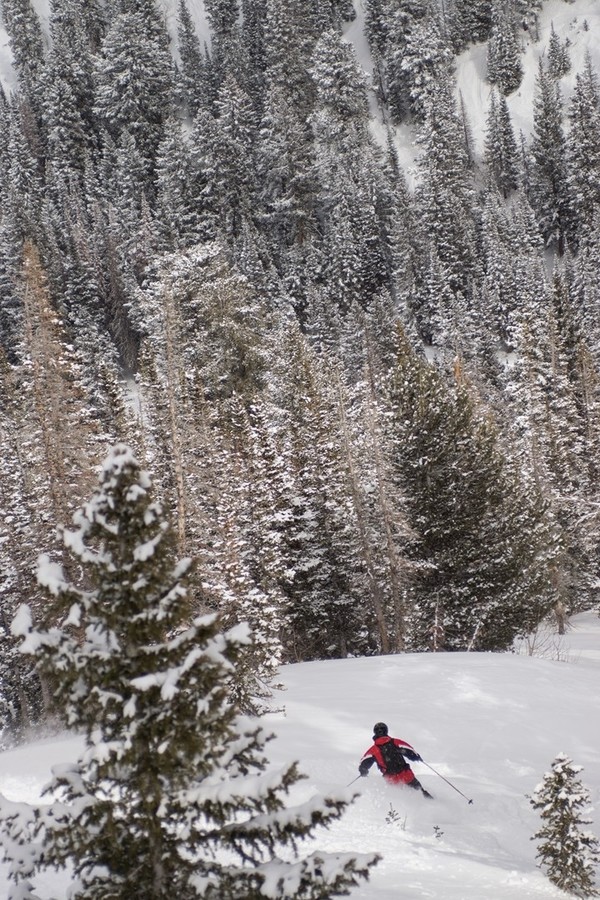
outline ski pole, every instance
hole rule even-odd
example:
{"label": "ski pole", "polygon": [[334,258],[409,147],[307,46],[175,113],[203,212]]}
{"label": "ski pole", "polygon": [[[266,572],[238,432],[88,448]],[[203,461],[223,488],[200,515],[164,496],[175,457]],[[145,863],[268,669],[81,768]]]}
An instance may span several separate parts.
{"label": "ski pole", "polygon": [[359,779],[363,776],[360,774],[348,784],[347,787],[353,784]]}
{"label": "ski pole", "polygon": [[430,769],[463,797],[467,800],[469,804],[473,804],[473,800],[468,798],[468,797],[446,778],[442,775],[428,763],[421,759],[420,761]]}

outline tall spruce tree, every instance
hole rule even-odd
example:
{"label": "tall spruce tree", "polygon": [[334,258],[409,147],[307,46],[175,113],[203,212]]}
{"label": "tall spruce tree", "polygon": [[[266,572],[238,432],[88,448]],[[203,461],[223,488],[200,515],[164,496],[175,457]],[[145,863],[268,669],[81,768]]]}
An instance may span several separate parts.
{"label": "tall spruce tree", "polygon": [[570,127],[566,141],[568,165],[569,189],[573,207],[573,217],[578,245],[592,227],[595,213],[600,206],[600,87],[597,74],[588,55],[586,59],[583,71],[576,75],[574,91],[569,106],[568,112]]}
{"label": "tall spruce tree", "polygon": [[532,163],[530,177],[531,181],[530,192],[531,202],[536,214],[540,230],[547,246],[555,247],[561,255],[565,251],[571,219],[571,209],[566,164],[566,148],[562,120],[562,102],[557,84],[544,69],[540,60],[536,84],[534,103],[534,131],[531,146]]}
{"label": "tall spruce tree", "polygon": [[178,13],[178,44],[180,61],[179,72],[182,99],[190,116],[195,117],[201,107],[208,103],[204,69],[205,63],[198,35],[195,30],[186,0],[179,0]]}
{"label": "tall spruce tree", "polygon": [[492,23],[492,0],[454,0],[451,9],[450,26],[455,52],[461,52],[469,42],[480,42],[489,39]]}
{"label": "tall spruce tree", "polygon": [[488,80],[497,86],[504,95],[510,94],[520,86],[523,76],[523,69],[520,58],[520,51],[516,37],[516,26],[512,4],[502,0],[494,0],[492,8],[492,26],[490,38],[488,44]]}
{"label": "tall spruce tree", "polygon": [[541,499],[519,480],[502,449],[498,431],[477,401],[464,375],[460,361],[455,363],[454,380],[449,384],[429,362],[418,357],[401,335],[397,364],[389,387],[394,414],[395,460],[400,484],[406,494],[408,521],[418,537],[408,553],[421,570],[410,590],[410,606],[413,611],[412,638],[414,649],[505,649],[516,635],[537,623],[552,604],[553,593],[547,579],[551,541]]}
{"label": "tall spruce tree", "polygon": [[548,44],[548,72],[551,77],[558,80],[568,73],[571,67],[567,42],[563,43],[560,39],[554,28],[554,23],[551,21],[551,32]]}
{"label": "tall spruce tree", "polygon": [[113,18],[103,41],[96,67],[95,113],[114,141],[119,145],[125,136],[132,137],[145,166],[145,189],[149,190],[156,152],[163,135],[165,123],[171,112],[174,88],[174,69],[166,31],[152,2],[147,1],[120,13]]}
{"label": "tall spruce tree", "polygon": [[[163,898],[174,891],[182,898],[311,898],[337,897],[368,874],[377,857],[317,853],[298,859],[298,842],[312,835],[315,826],[332,824],[342,813],[348,801],[333,797],[286,809],[285,796],[300,776],[294,763],[276,775],[266,773],[265,734],[256,723],[239,717],[228,696],[237,665],[250,638],[243,626],[222,634],[214,615],[190,619],[186,582],[191,560],[173,561],[173,537],[159,505],[153,501],[150,479],[125,445],[115,447],[103,465],[98,490],[74,518],[75,529],[63,531],[65,546],[79,561],[88,579],[84,589],[66,580],[60,567],[41,558],[39,580],[67,614],[60,627],[45,632],[34,629],[28,607],[21,608],[12,629],[24,638],[22,651],[32,655],[56,685],[55,699],[68,725],[82,731],[86,748],[77,763],[56,768],[49,790],[56,797],[46,806],[24,808],[0,799],[1,838],[16,883],[8,897],[31,896],[30,876],[44,868],[72,866],[71,896],[75,898]],[[292,852],[291,862],[278,857],[279,847]]]}
{"label": "tall spruce tree", "polygon": [[518,151],[505,96],[492,91],[490,97],[485,142],[485,157],[489,172],[498,189],[506,200],[509,195],[518,185],[519,174],[518,163]]}
{"label": "tall spruce tree", "polygon": [[44,59],[44,44],[41,23],[31,0],[4,0],[2,7],[2,18],[8,34],[16,71],[22,91],[37,108],[42,99],[38,95],[43,71]]}
{"label": "tall spruce tree", "polygon": [[441,83],[431,101],[421,139],[424,149],[420,162],[423,177],[416,193],[416,200],[425,242],[432,244],[447,273],[449,290],[469,296],[475,265],[475,235],[473,183],[469,172],[463,135],[449,83]]}

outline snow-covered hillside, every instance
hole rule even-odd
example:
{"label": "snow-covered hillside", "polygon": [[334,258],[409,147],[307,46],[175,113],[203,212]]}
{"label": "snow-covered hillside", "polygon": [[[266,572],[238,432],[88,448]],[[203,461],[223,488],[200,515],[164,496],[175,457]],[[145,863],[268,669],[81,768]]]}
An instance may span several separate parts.
{"label": "snow-covered hillside", "polygon": [[[586,53],[589,53],[593,65],[598,70],[600,66],[600,4],[595,0],[575,0],[571,3],[564,0],[546,0],[539,17],[539,41],[529,32],[522,32],[524,78],[520,88],[507,98],[515,134],[522,132],[527,137],[531,133],[535,82],[540,58],[546,58],[552,26],[563,44],[568,39],[571,70],[560,82],[563,99],[568,100],[571,95],[577,73],[582,72]],[[481,152],[491,86],[486,82],[487,44],[478,44],[469,48],[457,60],[457,87],[463,98],[477,147]]]}
{"label": "snow-covered hillside", "polygon": [[[419,777],[436,798],[432,803],[404,789],[388,787],[375,772],[355,785],[361,794],[334,829],[318,836],[318,848],[331,851],[378,851],[383,857],[369,883],[353,892],[354,900],[530,900],[564,897],[536,867],[534,843],[530,839],[541,822],[527,800],[558,753],[564,752],[585,769],[581,776],[596,805],[592,830],[600,836],[600,619],[590,612],[576,617],[566,638],[541,642],[551,658],[494,654],[410,655],[303,664],[285,667],[281,675],[287,690],[277,698],[284,710],[268,716],[264,724],[277,735],[268,748],[273,767],[298,759],[307,778],[295,788],[293,799],[300,801],[315,793],[336,791],[356,778],[358,760],[370,744],[372,724],[383,718],[393,733],[413,744],[427,762],[471,800],[472,805],[423,764],[414,764]],[[78,751],[78,740],[60,736],[0,754],[0,791],[11,799],[31,801],[38,797],[53,764],[73,759]],[[64,897],[64,875],[52,873],[36,884],[41,897]],[[4,900],[6,877],[0,866],[0,900]],[[398,822],[385,822],[391,807],[398,815]]]}
{"label": "snow-covered hillside", "polygon": [[[532,101],[539,58],[546,55],[552,25],[562,43],[568,38],[572,70],[560,81],[564,99],[569,99],[577,73],[582,70],[585,54],[589,53],[594,67],[600,70],[600,3],[596,0],[546,0],[539,16],[539,41],[529,32],[522,32],[524,78],[521,86],[508,100],[515,131],[529,135],[532,124]],[[469,47],[456,61],[457,90],[462,94],[476,144],[481,151],[491,85],[486,82],[486,43]],[[346,27],[346,39],[353,44],[358,61],[369,76],[372,69],[372,61],[364,32],[364,0],[354,0],[356,19]],[[0,25],[0,82],[9,92],[14,85],[11,54],[5,29]],[[203,0],[187,0],[190,13],[203,43],[211,44]],[[409,127],[403,126],[397,129],[397,139],[401,160],[409,166],[415,155],[414,135]],[[177,0],[158,0],[171,34],[175,38],[177,27]],[[33,0],[33,4],[46,28],[49,15],[49,0]]]}

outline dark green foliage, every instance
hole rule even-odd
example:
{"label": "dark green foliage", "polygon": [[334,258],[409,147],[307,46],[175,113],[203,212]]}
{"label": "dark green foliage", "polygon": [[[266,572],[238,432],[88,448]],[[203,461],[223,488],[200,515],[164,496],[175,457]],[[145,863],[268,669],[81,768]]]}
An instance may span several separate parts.
{"label": "dark green foliage", "polygon": [[422,132],[423,154],[420,161],[423,175],[416,196],[424,238],[431,245],[444,268],[449,289],[455,293],[461,292],[465,296],[469,296],[475,261],[474,199],[472,179],[469,172],[463,133],[449,85],[439,86]]}
{"label": "dark green foliage", "polygon": [[239,14],[239,4],[238,0],[205,0],[206,12],[213,35],[219,40],[227,39],[231,34],[236,24]]}
{"label": "dark green foliage", "polygon": [[474,649],[501,650],[509,646],[516,635],[533,627],[548,609],[553,597],[547,586],[551,536],[545,531],[543,503],[519,481],[502,451],[497,430],[478,405],[471,389],[457,368],[454,382],[448,384],[434,367],[414,354],[402,339],[390,390],[394,413],[395,461],[408,504],[409,519],[417,535],[410,554],[418,566],[415,584],[409,590],[409,609],[413,622],[412,641],[415,649]]}
{"label": "dark green foliage", "polygon": [[30,0],[4,0],[2,7],[2,18],[8,34],[16,70],[23,93],[28,96],[30,102],[39,103],[42,98],[37,95],[41,80],[44,58],[44,47],[41,27],[39,19]]}
{"label": "dark green foliage", "polygon": [[584,817],[586,808],[590,803],[590,797],[578,777],[581,767],[575,766],[565,754],[559,754],[553,762],[551,771],[547,773],[531,799],[532,808],[539,810],[544,824],[531,840],[538,840],[538,857],[551,882],[570,895],[582,898],[596,897],[600,895],[595,886],[594,875],[595,866],[600,862],[600,846],[596,837],[588,830],[581,827],[590,824],[591,820]]}
{"label": "dark green foliage", "polygon": [[178,36],[180,63],[180,78],[182,99],[189,114],[194,117],[202,106],[208,102],[204,71],[205,64],[199,38],[194,28],[187,4],[187,0],[180,0],[178,10]]}

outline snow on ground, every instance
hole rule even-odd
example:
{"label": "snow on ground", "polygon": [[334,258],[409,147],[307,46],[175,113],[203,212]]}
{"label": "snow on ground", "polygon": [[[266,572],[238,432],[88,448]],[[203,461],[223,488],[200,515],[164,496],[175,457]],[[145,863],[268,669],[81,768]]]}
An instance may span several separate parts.
{"label": "snow on ground", "polygon": [[[568,102],[574,88],[576,75],[584,70],[585,53],[589,53],[594,68],[600,72],[600,3],[596,0],[546,0],[539,16],[539,40],[530,32],[520,32],[523,49],[522,59],[524,77],[520,88],[507,98],[514,130],[517,138],[522,131],[527,139],[531,134],[533,122],[533,102],[539,59],[546,59],[552,26],[562,42],[569,41],[569,53],[571,61],[571,71],[559,81],[564,102]],[[487,62],[487,44],[478,44],[469,47],[457,60],[456,67],[457,88],[462,94],[478,152],[482,152],[491,86],[486,82]]]}
{"label": "snow on ground", "polygon": [[[370,743],[374,721],[386,720],[393,734],[413,744],[426,761],[465,794],[464,798],[423,764],[414,764],[417,775],[435,796],[433,803],[405,788],[387,786],[376,772],[354,784],[360,796],[330,832],[319,833],[314,847],[327,851],[377,852],[384,856],[368,883],[353,891],[354,900],[528,900],[564,897],[536,867],[534,833],[541,822],[527,800],[559,752],[565,752],[584,769],[581,776],[596,806],[591,829],[600,836],[600,622],[593,612],[577,616],[565,637],[539,640],[536,649],[548,659],[527,655],[527,644],[516,654],[416,654],[300,664],[284,667],[280,676],[287,689],[275,699],[283,710],[266,716],[265,727],[277,736],[267,747],[273,767],[298,759],[307,778],[292,790],[293,802],[346,787],[356,777],[358,762]],[[59,736],[0,754],[0,791],[12,800],[34,801],[49,778],[51,765],[75,759],[81,745],[77,738]],[[65,875],[52,872],[36,883],[41,897],[65,896]],[[0,865],[0,900],[5,900],[6,868]],[[392,808],[396,822],[385,822]]]}

